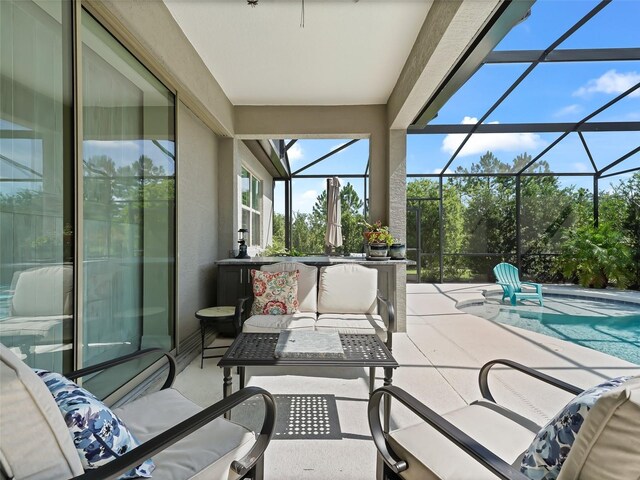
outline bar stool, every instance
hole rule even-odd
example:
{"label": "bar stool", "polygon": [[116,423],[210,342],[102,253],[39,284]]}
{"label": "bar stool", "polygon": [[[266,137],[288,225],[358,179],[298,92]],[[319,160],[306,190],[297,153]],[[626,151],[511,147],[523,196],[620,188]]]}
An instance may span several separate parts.
{"label": "bar stool", "polygon": [[205,358],[220,358],[224,355],[213,355],[205,356],[205,350],[228,348],[230,345],[217,346],[213,347],[205,347],[205,335],[207,327],[213,327],[220,322],[232,322],[236,336],[239,332],[240,318],[241,312],[238,307],[228,306],[218,306],[216,307],[211,307],[199,310],[195,313],[195,317],[199,319],[200,323],[201,339],[201,344],[202,348],[201,355],[201,370],[203,367],[203,362]]}

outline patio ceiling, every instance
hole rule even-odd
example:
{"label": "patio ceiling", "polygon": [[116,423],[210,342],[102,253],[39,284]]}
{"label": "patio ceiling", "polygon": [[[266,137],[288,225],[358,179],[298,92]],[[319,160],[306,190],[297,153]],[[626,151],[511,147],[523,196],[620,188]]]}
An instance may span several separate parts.
{"label": "patio ceiling", "polygon": [[301,25],[302,0],[260,0],[254,9],[241,0],[193,1],[164,0],[168,9],[234,105],[342,105],[383,104],[387,102],[432,4],[432,0],[396,0],[392,2],[379,0],[334,0],[330,1],[308,0],[304,1],[304,29]]}

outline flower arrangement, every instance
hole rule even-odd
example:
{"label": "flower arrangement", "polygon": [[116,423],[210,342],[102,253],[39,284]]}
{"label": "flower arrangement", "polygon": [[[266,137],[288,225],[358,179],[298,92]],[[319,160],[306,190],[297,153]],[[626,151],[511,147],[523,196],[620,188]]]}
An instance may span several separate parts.
{"label": "flower arrangement", "polygon": [[394,237],[390,234],[388,226],[383,226],[379,220],[371,224],[364,222],[365,230],[363,234],[368,244],[382,243],[388,246],[392,245],[394,241]]}

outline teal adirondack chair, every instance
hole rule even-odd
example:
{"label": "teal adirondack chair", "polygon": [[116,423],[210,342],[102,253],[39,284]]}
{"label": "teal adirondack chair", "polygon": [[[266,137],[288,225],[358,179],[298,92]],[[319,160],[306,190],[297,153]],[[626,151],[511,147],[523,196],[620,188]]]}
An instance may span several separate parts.
{"label": "teal adirondack chair", "polygon": [[[543,301],[541,288],[541,284],[529,282],[521,282],[519,279],[519,273],[516,267],[508,263],[500,263],[494,267],[493,271],[496,277],[498,283],[503,289],[503,293],[502,300],[509,297],[512,305],[516,305],[517,300],[528,299],[537,299],[542,307]],[[535,292],[530,290],[523,291],[522,287],[523,285],[535,288]]]}

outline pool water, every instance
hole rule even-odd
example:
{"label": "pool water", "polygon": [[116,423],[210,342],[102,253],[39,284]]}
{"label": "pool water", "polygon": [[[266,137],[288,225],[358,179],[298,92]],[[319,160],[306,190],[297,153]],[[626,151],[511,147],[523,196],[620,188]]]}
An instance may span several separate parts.
{"label": "pool water", "polygon": [[514,306],[500,302],[500,298],[489,297],[486,303],[461,307],[461,310],[486,319],[536,332],[578,344],[640,365],[640,304],[624,303],[572,297],[545,295],[543,308],[535,303],[527,302]]}

